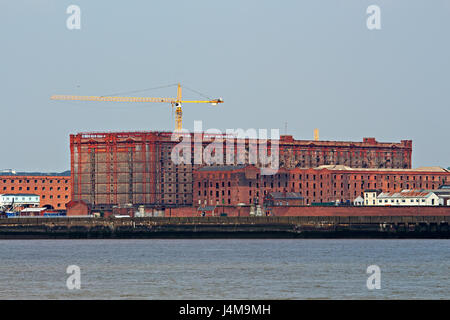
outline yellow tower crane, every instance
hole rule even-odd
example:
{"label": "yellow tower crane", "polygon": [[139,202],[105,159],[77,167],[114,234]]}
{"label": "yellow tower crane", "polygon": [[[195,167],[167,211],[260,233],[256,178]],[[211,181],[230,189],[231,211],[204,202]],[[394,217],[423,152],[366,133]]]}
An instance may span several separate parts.
{"label": "yellow tower crane", "polygon": [[182,88],[180,84],[178,84],[177,91],[177,98],[168,98],[146,97],[130,97],[108,96],[88,96],[66,95],[55,95],[51,96],[51,100],[56,100],[97,101],[120,102],[147,102],[170,103],[173,107],[176,106],[175,113],[175,131],[181,131],[182,127],[182,103],[209,103],[214,106],[225,101],[221,98],[210,100],[182,100]]}

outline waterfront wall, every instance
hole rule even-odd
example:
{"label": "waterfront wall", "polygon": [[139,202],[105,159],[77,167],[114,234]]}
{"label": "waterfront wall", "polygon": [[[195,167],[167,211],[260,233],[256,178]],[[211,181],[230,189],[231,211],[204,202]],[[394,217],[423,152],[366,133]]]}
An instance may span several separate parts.
{"label": "waterfront wall", "polygon": [[0,219],[0,239],[35,239],[114,238],[450,238],[450,216],[323,216],[235,217],[162,217],[128,218],[17,218]]}
{"label": "waterfront wall", "polygon": [[[358,216],[450,216],[450,206],[373,206],[354,207],[336,206],[329,207],[321,206],[291,206],[287,207],[273,207],[269,210],[272,216]],[[220,216],[220,214],[225,213],[229,216],[233,217],[242,216],[250,216],[251,208],[248,206],[244,207],[215,207],[214,216]],[[190,207],[180,207],[178,208],[166,209],[164,213],[165,217],[193,217],[202,215],[196,208]],[[265,211],[261,213],[265,216]]]}

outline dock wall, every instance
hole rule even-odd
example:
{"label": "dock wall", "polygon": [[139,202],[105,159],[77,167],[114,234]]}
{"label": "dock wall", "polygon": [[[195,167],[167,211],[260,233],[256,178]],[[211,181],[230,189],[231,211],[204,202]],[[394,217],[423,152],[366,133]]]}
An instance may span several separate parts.
{"label": "dock wall", "polygon": [[450,216],[302,216],[281,216],[277,217],[158,217],[136,218],[12,218],[0,220],[0,239],[41,239],[106,238],[450,238]]}

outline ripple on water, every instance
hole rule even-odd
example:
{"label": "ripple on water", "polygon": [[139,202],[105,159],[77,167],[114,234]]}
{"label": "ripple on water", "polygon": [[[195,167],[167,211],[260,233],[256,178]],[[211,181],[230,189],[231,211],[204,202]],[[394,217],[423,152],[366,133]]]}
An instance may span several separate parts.
{"label": "ripple on water", "polygon": [[[450,251],[447,240],[243,240],[232,239],[224,240],[0,240],[0,299],[230,299],[449,299],[450,277],[449,273]],[[373,263],[381,267],[382,290],[369,291],[366,286],[367,277],[366,268]],[[68,290],[66,286],[66,266],[75,264],[81,267],[81,290]]]}

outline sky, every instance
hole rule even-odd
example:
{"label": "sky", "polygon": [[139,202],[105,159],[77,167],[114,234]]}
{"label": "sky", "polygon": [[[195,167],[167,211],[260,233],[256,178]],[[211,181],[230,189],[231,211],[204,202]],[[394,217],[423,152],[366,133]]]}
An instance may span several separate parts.
{"label": "sky", "polygon": [[[195,120],[203,120],[203,129],[279,129],[299,139],[313,139],[313,128],[319,128],[321,140],[362,141],[363,137],[374,137],[381,142],[398,142],[404,139],[413,139],[413,166],[450,166],[449,130],[450,116],[450,0],[286,0],[282,1],[252,0],[131,1],[54,0],[0,1],[0,40],[1,146],[0,169],[14,169],[18,171],[64,171],[70,168],[69,135],[80,132],[111,131],[173,130],[174,120],[170,105],[153,103],[143,104],[131,103],[50,101],[52,94],[87,95],[107,95],[180,83],[212,98],[221,97],[226,102],[215,107],[205,104],[183,105],[183,125],[192,131]],[[380,7],[381,30],[368,30],[366,22],[369,16],[366,11],[370,4]],[[80,29],[67,29],[67,10],[71,4],[81,8]],[[135,93],[135,96],[175,97],[176,87],[168,87]],[[198,99],[202,96],[184,89],[185,99]]]}

